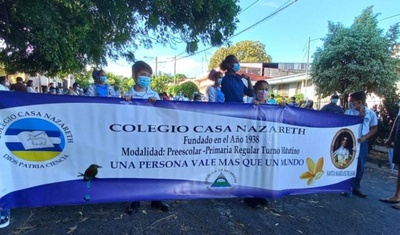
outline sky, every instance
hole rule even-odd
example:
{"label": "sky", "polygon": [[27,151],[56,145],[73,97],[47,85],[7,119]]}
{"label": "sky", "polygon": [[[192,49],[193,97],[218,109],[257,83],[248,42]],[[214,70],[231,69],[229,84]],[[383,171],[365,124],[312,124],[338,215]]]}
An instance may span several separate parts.
{"label": "sky", "polygon": [[[378,27],[386,32],[390,26],[400,21],[400,0],[275,0],[241,0],[239,4],[242,10],[239,14],[236,33],[240,32],[273,13],[284,5],[295,2],[288,7],[262,22],[231,39],[232,44],[246,40],[258,41],[264,44],[266,53],[272,56],[272,62],[307,62],[307,57],[312,63],[312,55],[318,47],[322,46],[321,38],[325,37],[328,31],[328,22],[340,23],[346,27],[351,26],[355,18],[361,14],[366,7],[373,6],[374,14],[378,14]],[[200,53],[190,56],[185,51],[185,42],[174,46],[164,46],[155,44],[152,49],[139,48],[135,53],[136,59],[146,61],[155,71],[156,56],[158,60],[157,67],[158,72],[174,75],[174,57],[177,56],[176,65],[176,73],[184,74],[188,77],[198,77],[207,72],[209,60],[219,47],[214,47]],[[123,60],[114,61],[110,61],[105,70],[109,72],[127,77],[131,77],[131,64]],[[209,45],[199,44],[199,51],[209,48]],[[308,42],[310,38],[310,46],[308,51]]]}

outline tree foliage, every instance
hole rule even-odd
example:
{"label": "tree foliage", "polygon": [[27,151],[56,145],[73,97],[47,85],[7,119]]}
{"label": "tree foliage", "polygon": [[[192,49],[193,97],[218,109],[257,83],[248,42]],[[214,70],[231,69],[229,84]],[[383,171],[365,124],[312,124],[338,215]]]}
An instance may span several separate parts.
{"label": "tree foliage", "polygon": [[396,64],[398,64],[398,59],[392,57],[394,46],[399,35],[399,25],[397,24],[391,27],[385,36],[383,30],[378,28],[377,14],[374,14],[371,6],[364,10],[360,16],[356,17],[354,22],[348,29],[339,23],[335,24],[329,21],[328,33],[323,40],[324,43],[322,47],[317,49],[313,56],[314,60],[311,69],[311,74],[313,82],[316,86],[317,93],[323,97],[329,96],[336,92],[345,96],[350,93],[356,91],[364,91],[368,93],[374,93],[379,96],[388,99],[393,99],[396,95],[396,82],[400,79],[398,71],[396,71]]}
{"label": "tree foliage", "polygon": [[70,73],[83,70],[86,65],[107,65],[107,58],[116,59],[122,56],[134,62],[134,50],[140,46],[147,48],[151,47],[153,43],[169,44],[173,45],[182,42],[187,44],[187,52],[191,53],[197,50],[199,43],[208,44],[216,46],[226,42],[236,29],[237,15],[240,9],[237,0],[230,1],[222,0],[198,0],[178,1],[160,0],[144,1],[122,0],[5,0],[0,2],[0,39],[4,40],[6,48],[0,52],[0,62],[4,63],[8,72],[23,71],[32,74],[46,70],[51,76],[60,72]]}
{"label": "tree foliage", "polygon": [[168,90],[168,88],[173,82],[173,77],[169,75],[165,74],[163,75],[161,75],[153,76],[151,80],[151,88],[156,91],[160,93],[160,92],[164,92]]}
{"label": "tree foliage", "polygon": [[209,68],[210,70],[219,66],[222,61],[229,55],[231,54],[235,55],[240,62],[244,63],[259,62],[264,63],[271,62],[272,60],[271,56],[266,53],[265,49],[265,45],[257,41],[251,41],[247,40],[239,42],[232,46],[226,48],[224,47],[219,48],[210,59]]}

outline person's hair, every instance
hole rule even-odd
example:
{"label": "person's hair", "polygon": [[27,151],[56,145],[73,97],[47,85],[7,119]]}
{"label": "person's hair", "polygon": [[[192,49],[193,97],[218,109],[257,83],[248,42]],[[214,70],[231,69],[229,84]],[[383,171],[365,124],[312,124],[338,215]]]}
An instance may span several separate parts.
{"label": "person's hair", "polygon": [[339,99],[339,96],[336,94],[335,94],[331,96],[331,99]]}
{"label": "person's hair", "polygon": [[213,81],[217,81],[217,80],[222,74],[222,72],[214,70],[215,69],[212,69],[209,74],[208,77],[209,79]]}
{"label": "person's hair", "polygon": [[270,95],[272,96],[270,97],[275,98],[275,95],[273,94]]}
{"label": "person's hair", "polygon": [[33,80],[28,80],[26,85],[28,86],[32,86],[33,82]]}
{"label": "person's hair", "polygon": [[346,146],[344,146],[349,152],[350,156],[354,155],[353,154],[353,140],[351,136],[348,132],[342,132],[338,137],[338,142],[335,147],[335,150],[338,149],[341,145],[344,138],[347,138],[347,141]]}
{"label": "person's hair", "polygon": [[18,82],[22,82],[23,80],[23,78],[21,77],[17,77],[16,80]]}
{"label": "person's hair", "polygon": [[268,85],[268,89],[269,87],[269,83],[267,81],[263,80],[258,80],[260,81],[257,81],[253,87],[254,91],[259,90],[261,86],[265,84]]}
{"label": "person's hair", "polygon": [[6,80],[7,79],[6,76],[0,76],[0,83],[4,83]]}
{"label": "person's hair", "polygon": [[350,95],[351,99],[352,98],[356,101],[361,101],[364,105],[366,102],[366,96],[364,92],[362,91],[358,91],[360,92],[355,92]]}
{"label": "person's hair", "polygon": [[72,86],[73,87],[75,87],[79,85],[79,83],[78,82],[74,82]]}
{"label": "person's hair", "polygon": [[132,77],[136,78],[138,73],[142,70],[146,70],[147,71],[151,74],[153,74],[153,73],[152,69],[150,65],[143,61],[136,61],[132,66]]}
{"label": "person's hair", "polygon": [[92,75],[92,76],[95,81],[99,79],[99,73],[104,72],[106,72],[102,69],[99,70],[95,69],[94,68]]}
{"label": "person's hair", "polygon": [[222,61],[220,65],[220,69],[224,71],[228,70],[232,70],[232,69],[229,65],[229,64],[233,64],[234,63],[236,59],[235,55],[229,55],[223,60],[225,61]]}

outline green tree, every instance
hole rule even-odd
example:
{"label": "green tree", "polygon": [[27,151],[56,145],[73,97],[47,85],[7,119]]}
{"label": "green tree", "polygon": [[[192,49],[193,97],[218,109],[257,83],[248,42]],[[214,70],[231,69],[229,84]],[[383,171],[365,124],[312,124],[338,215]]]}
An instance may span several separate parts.
{"label": "green tree", "polygon": [[396,95],[396,82],[400,79],[399,74],[396,70],[397,59],[393,57],[393,46],[399,35],[399,25],[397,24],[391,27],[385,36],[383,30],[378,28],[377,14],[373,14],[373,8],[368,6],[355,20],[351,27],[346,28],[342,24],[329,22],[328,31],[327,35],[323,40],[324,43],[322,47],[317,49],[313,56],[314,60],[311,69],[312,80],[316,87],[317,94],[323,97],[329,96],[333,93],[338,93],[343,95],[345,102],[348,94],[355,91],[364,91],[368,93],[373,93],[388,100],[392,100]]}
{"label": "green tree", "polygon": [[192,99],[192,96],[194,92],[199,92],[199,90],[196,84],[191,81],[188,81],[181,84],[173,86],[169,91],[171,93],[175,96],[180,94],[185,95],[190,99]]}
{"label": "green tree", "polygon": [[239,61],[243,63],[260,62],[264,63],[271,62],[272,60],[271,56],[266,53],[265,49],[265,45],[257,41],[251,41],[248,40],[239,42],[232,46],[226,48],[224,47],[219,48],[210,59],[209,68],[210,70],[214,68],[219,66],[222,61],[229,55],[232,54],[236,56]]}
{"label": "green tree", "polygon": [[165,75],[157,75],[152,77],[151,82],[151,88],[156,91],[158,92],[162,92],[167,91],[169,86],[173,83],[173,77],[169,75],[163,74]]}
{"label": "green tree", "polygon": [[82,0],[2,0],[0,4],[0,39],[4,40],[6,48],[0,52],[0,62],[4,62],[7,72],[22,71],[32,73],[47,71],[49,75],[54,75],[60,72],[71,73],[78,71],[83,71],[86,65],[107,65],[107,58],[116,59],[120,57],[127,58],[130,62],[134,61],[134,52],[139,45],[148,48],[154,43],[168,44],[187,43],[186,50],[190,53],[196,51],[199,43],[215,46],[225,43],[234,32],[238,21],[236,17],[239,11],[238,0],[229,1],[223,0],[169,1],[163,0],[141,1],[113,0],[98,0],[94,1]]}

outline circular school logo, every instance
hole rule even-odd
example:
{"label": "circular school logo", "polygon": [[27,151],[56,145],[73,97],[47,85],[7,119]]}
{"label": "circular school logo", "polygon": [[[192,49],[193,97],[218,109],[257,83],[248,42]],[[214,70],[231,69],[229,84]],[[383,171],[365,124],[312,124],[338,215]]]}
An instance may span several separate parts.
{"label": "circular school logo", "polygon": [[344,169],[348,167],[353,161],[355,159],[356,153],[356,140],[354,135],[352,131],[346,128],[337,132],[332,141],[331,148],[331,159],[336,168],[340,169]]}
{"label": "circular school logo", "polygon": [[233,172],[229,170],[223,169],[216,169],[218,170],[214,170],[208,174],[205,180],[205,183],[208,184],[207,188],[211,191],[213,191],[221,193],[228,193],[233,190],[235,186],[237,183],[237,178]]}
{"label": "circular school logo", "polygon": [[58,157],[64,149],[66,143],[64,135],[60,129],[56,125],[49,121],[36,118],[24,118],[16,121],[9,126],[6,131],[4,136],[5,138],[5,144],[9,151],[17,157],[26,161],[37,162],[47,161]]}

